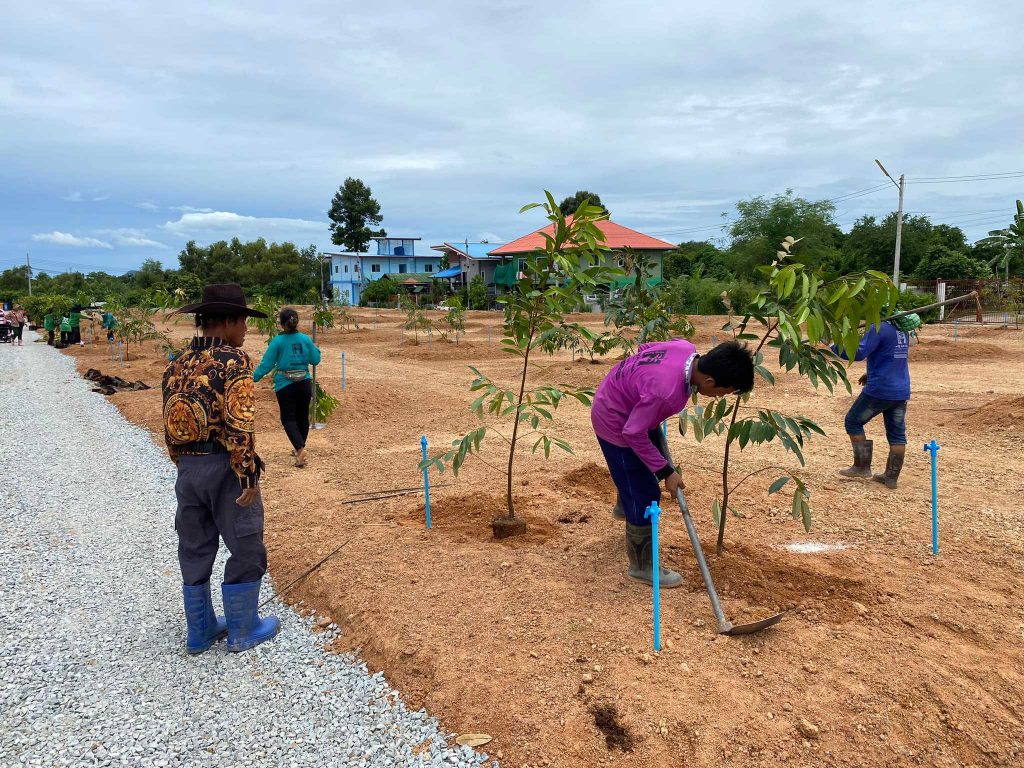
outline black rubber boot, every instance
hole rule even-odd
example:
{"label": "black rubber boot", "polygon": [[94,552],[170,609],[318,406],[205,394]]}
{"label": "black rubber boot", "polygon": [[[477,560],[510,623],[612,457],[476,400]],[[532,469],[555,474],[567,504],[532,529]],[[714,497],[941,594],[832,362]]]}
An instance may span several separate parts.
{"label": "black rubber boot", "polygon": [[[652,532],[650,526],[635,526],[626,522],[626,540],[629,563],[628,575],[632,578],[647,584],[653,585],[652,542]],[[660,568],[660,587],[665,588],[674,588],[682,585],[682,578],[677,572],[664,568]]]}
{"label": "black rubber boot", "polygon": [[844,470],[840,470],[839,474],[846,477],[857,478],[857,477],[866,478],[872,477],[871,468],[873,449],[873,441],[860,441],[852,443],[854,458],[854,464],[849,468]]}
{"label": "black rubber boot", "polygon": [[902,469],[905,457],[905,453],[896,453],[890,450],[886,464],[885,472],[881,474],[873,474],[873,480],[880,483],[884,483],[887,488],[892,489],[897,489],[897,481]]}

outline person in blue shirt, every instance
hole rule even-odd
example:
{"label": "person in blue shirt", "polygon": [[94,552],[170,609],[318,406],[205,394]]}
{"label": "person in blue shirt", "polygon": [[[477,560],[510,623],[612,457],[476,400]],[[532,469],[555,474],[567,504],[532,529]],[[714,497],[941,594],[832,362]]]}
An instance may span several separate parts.
{"label": "person in blue shirt", "polygon": [[273,339],[254,373],[254,381],[258,381],[275,369],[274,388],[279,405],[281,422],[292,446],[295,457],[295,466],[301,467],[306,465],[306,442],[310,428],[309,419],[310,404],[313,396],[313,387],[309,372],[309,365],[319,365],[321,358],[320,351],[308,336],[298,331],[299,316],[294,309],[284,308],[278,317],[282,332]]}
{"label": "person in blue shirt", "polygon": [[[908,358],[910,333],[897,329],[890,321],[869,328],[861,341],[855,357],[856,361],[867,360],[867,372],[859,379],[864,388],[845,417],[845,428],[851,440],[854,458],[854,465],[840,472],[842,476],[871,478],[894,490],[904,462],[906,443],[905,417],[911,390]],[[880,413],[883,417],[889,453],[884,472],[872,475],[871,469],[873,441],[867,440],[864,425]]]}

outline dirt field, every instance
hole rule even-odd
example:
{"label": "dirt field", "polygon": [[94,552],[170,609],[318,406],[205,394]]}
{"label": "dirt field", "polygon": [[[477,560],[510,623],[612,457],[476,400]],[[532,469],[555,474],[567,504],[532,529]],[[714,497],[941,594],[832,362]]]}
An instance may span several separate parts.
{"label": "dirt field", "polygon": [[[575,446],[576,456],[522,457],[516,482],[518,501],[531,522],[530,536],[498,543],[491,539],[489,521],[501,507],[503,477],[474,459],[459,477],[433,476],[433,530],[424,530],[422,495],[343,505],[354,493],[417,486],[421,433],[437,450],[477,423],[469,408],[469,363],[498,378],[511,378],[512,361],[497,350],[498,314],[469,313],[467,337],[460,345],[411,343],[394,312],[363,311],[361,330],[327,332],[319,379],[342,402],[326,428],[311,435],[309,466],[292,468],[269,381],[259,384],[258,446],[268,466],[264,487],[272,577],[282,586],[349,537],[345,550],[292,592],[291,598],[343,625],[346,640],[413,702],[425,705],[451,731],[493,734],[488,750],[509,766],[937,766],[1024,765],[1024,510],[1024,462],[1019,457],[1023,415],[1024,336],[1019,332],[988,329],[925,328],[911,354],[914,394],[908,414],[909,448],[899,490],[836,476],[851,460],[841,422],[853,396],[817,393],[795,375],[779,374],[776,388],[759,387],[752,400],[816,418],[830,436],[811,441],[804,475],[812,492],[814,525],[809,536],[790,517],[786,498],[766,495],[772,472],[745,484],[734,501],[747,517],[730,520],[726,555],[714,557],[710,507],[716,491],[723,443],[712,437],[699,446],[671,427],[669,435],[727,612],[744,619],[786,609],[781,625],[748,638],[719,638],[681,521],[669,505],[662,521],[663,556],[686,577],[683,589],[663,592],[663,653],[653,654],[650,589],[627,579],[622,525],[609,515],[614,495],[584,408],[573,402],[559,409],[560,432]],[[130,419],[155,431],[161,441],[159,380],[165,362],[150,348],[123,371],[111,366],[103,345],[69,351],[81,365],[152,383],[153,391],[118,393],[111,398]],[[545,360],[547,381],[597,384],[612,363],[571,362],[566,355]],[[939,441],[941,554],[930,555],[930,466],[922,444]],[[775,447],[742,453],[734,472],[790,461]],[[847,545],[839,551],[804,555],[785,546],[799,541]],[[722,321],[695,319],[701,349]],[[880,422],[868,428],[880,445],[874,466],[886,460]],[[258,360],[265,340],[251,332],[245,348]],[[347,352],[347,391],[340,389],[340,351]],[[501,442],[491,443],[484,456],[500,464]]]}

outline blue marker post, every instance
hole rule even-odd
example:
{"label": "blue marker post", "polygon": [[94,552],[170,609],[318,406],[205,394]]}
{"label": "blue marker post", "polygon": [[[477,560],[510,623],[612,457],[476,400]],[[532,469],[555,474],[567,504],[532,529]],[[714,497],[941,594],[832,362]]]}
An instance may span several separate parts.
{"label": "blue marker post", "polygon": [[937,493],[937,453],[940,447],[933,438],[929,443],[924,445],[923,449],[931,453],[931,476],[932,498],[932,551],[933,555],[938,555],[938,516]]}
{"label": "blue marker post", "polygon": [[663,421],[661,426],[662,428],[663,437],[667,440],[667,420]]}
{"label": "blue marker post", "polygon": [[653,647],[656,652],[661,651],[660,626],[660,573],[658,531],[658,521],[661,511],[656,501],[652,503],[645,511],[644,517],[651,519],[652,537],[653,601]]}
{"label": "blue marker post", "polygon": [[[428,469],[424,468],[423,473],[425,496],[425,510],[426,528],[431,529],[431,522],[430,499],[429,486]],[[427,460],[427,446],[428,444],[426,436],[421,436],[422,459]]]}
{"label": "blue marker post", "polygon": [[346,388],[346,354],[343,350],[341,353],[341,389],[344,391]]}

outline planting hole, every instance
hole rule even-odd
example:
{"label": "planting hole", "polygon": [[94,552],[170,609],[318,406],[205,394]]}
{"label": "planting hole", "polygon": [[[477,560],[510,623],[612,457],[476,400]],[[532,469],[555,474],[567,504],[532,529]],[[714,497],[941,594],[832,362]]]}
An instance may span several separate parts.
{"label": "planting hole", "polygon": [[605,736],[608,749],[617,749],[624,752],[632,752],[635,745],[635,740],[632,734],[619,721],[619,716],[615,704],[611,703],[594,704],[591,709],[596,726]]}

